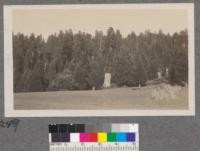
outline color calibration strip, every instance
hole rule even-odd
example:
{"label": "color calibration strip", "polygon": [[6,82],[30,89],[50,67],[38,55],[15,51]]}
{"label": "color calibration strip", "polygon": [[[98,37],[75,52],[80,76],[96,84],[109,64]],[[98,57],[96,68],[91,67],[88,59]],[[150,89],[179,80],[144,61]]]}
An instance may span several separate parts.
{"label": "color calibration strip", "polygon": [[135,142],[135,133],[126,133],[116,132],[118,133],[112,132],[87,132],[83,133],[60,133],[62,134],[56,133],[51,133],[50,136],[50,141],[53,142]]}
{"label": "color calibration strip", "polygon": [[119,124],[120,123],[116,123],[112,124],[50,124],[49,127],[49,135],[50,151],[63,151],[67,150],[74,151],[78,151],[79,149],[82,151],[94,151],[98,149],[98,151],[130,151],[128,150],[135,151],[139,151],[139,137],[138,124],[129,124],[125,123]]}

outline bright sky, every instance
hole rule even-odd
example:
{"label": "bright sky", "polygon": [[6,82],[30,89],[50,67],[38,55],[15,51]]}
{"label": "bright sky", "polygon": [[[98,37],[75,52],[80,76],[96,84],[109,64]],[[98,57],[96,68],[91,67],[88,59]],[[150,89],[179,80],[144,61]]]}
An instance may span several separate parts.
{"label": "bright sky", "polygon": [[38,9],[28,10],[27,8],[22,10],[13,10],[13,32],[16,33],[20,32],[26,34],[34,33],[37,34],[42,34],[45,38],[49,35],[59,31],[60,30],[72,29],[74,33],[78,32],[79,30],[93,34],[95,33],[95,30],[102,30],[105,34],[108,28],[112,27],[120,30],[122,35],[125,36],[133,31],[137,34],[144,31],[148,29],[153,32],[157,32],[160,28],[164,33],[169,33],[171,34],[178,31],[186,29],[188,27],[187,18],[187,11],[183,9],[173,9],[169,10],[153,9],[124,9],[120,10],[116,9],[112,10],[104,9],[105,10],[97,9],[80,10],[78,9],[44,9],[46,10]]}

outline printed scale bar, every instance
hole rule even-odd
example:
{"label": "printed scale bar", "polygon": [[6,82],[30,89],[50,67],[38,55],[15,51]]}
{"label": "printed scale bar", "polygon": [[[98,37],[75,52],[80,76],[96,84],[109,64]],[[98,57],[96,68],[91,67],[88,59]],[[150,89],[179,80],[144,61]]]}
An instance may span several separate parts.
{"label": "printed scale bar", "polygon": [[139,148],[137,148],[136,143],[51,143],[50,146],[50,151],[139,151]]}

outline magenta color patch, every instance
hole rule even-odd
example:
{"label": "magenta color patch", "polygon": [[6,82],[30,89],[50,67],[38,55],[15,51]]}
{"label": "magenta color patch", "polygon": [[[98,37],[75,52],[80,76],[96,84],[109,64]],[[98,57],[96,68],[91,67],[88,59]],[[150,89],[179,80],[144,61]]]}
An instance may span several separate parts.
{"label": "magenta color patch", "polygon": [[87,133],[80,133],[80,142],[89,142],[90,141],[89,136],[89,134]]}

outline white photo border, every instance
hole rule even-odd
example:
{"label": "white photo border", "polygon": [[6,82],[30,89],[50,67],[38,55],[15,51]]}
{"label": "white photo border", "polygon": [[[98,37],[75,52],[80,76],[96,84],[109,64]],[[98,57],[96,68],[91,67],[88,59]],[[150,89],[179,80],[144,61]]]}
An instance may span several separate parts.
{"label": "white photo border", "polygon": [[[156,3],[152,4],[147,4],[93,4],[61,5],[16,5],[4,6],[4,105],[5,117],[67,117],[100,116],[194,116],[195,114],[195,64],[194,31],[194,3],[170,3],[160,4]],[[188,79],[189,82],[188,87],[189,88],[188,93],[189,93],[188,98],[189,109],[187,110],[129,110],[131,109],[125,110],[16,110],[14,109],[13,78],[13,56],[12,51],[13,47],[12,40],[12,14],[13,10],[22,9],[67,9],[93,9],[97,8],[106,9],[150,9],[186,9],[188,12],[188,66],[189,68]]]}

